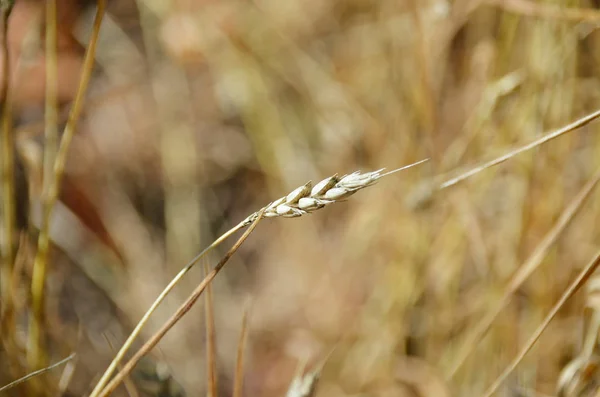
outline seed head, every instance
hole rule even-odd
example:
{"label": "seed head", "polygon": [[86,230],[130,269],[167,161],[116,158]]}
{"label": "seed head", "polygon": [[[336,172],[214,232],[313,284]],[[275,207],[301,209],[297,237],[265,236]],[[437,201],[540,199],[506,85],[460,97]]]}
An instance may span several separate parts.
{"label": "seed head", "polygon": [[[304,185],[297,188],[287,195],[275,201],[267,206],[264,213],[264,217],[298,217],[311,212],[322,208],[332,203],[344,200],[363,188],[373,185],[382,177],[401,170],[408,168],[426,161],[426,159],[387,173],[382,173],[384,169],[371,172],[362,173],[357,171],[339,178],[336,174],[321,181],[314,186],[309,182]],[[243,221],[244,227],[250,224],[258,217],[258,212],[251,215]]]}

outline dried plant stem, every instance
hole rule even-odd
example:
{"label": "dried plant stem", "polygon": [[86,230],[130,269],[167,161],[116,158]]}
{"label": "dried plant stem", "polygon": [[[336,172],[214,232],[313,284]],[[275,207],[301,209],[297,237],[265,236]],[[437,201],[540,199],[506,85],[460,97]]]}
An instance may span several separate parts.
{"label": "dried plant stem", "polygon": [[76,358],[68,363],[63,370],[61,375],[58,381],[57,388],[58,389],[57,396],[62,397],[65,393],[70,384],[74,374],[77,367],[77,360]]}
{"label": "dried plant stem", "polygon": [[57,7],[56,0],[46,0],[46,56],[46,80],[44,132],[45,136],[44,153],[43,179],[44,185],[44,193],[46,196],[52,179],[54,163],[58,146],[58,101],[57,97],[58,83],[57,54]]}
{"label": "dried plant stem", "polygon": [[141,330],[149,320],[152,314],[175,286],[197,263],[202,258],[211,250],[219,245],[233,234],[241,229],[246,225],[240,223],[222,235],[195,257],[176,275],[155,300],[143,316],[129,336],[91,393],[89,397],[97,397],[108,382],[110,378],[128,350],[130,349],[136,337],[140,334]]}
{"label": "dried plant stem", "polygon": [[441,190],[452,186],[486,169],[502,163],[521,153],[525,152],[550,141],[560,136],[573,131],[587,124],[600,117],[600,110],[597,110],[557,130],[547,134],[527,144],[512,150],[498,157],[473,168],[455,177],[439,183],[438,188]]}
{"label": "dried plant stem", "polygon": [[[124,378],[123,383],[127,392],[129,396],[130,397],[140,397],[135,385],[135,384],[129,376],[128,376]],[[112,351],[115,352],[115,349],[113,344],[110,340],[107,334],[103,333],[104,338]]]}
{"label": "dried plant stem", "polygon": [[244,369],[244,354],[247,340],[248,330],[248,310],[245,310],[243,317],[238,346],[234,379],[233,397],[242,397],[243,391]]}
{"label": "dried plant stem", "polygon": [[[208,390],[208,397],[217,397],[218,393],[217,374],[216,349],[216,337],[214,315],[214,310],[212,292],[212,287],[210,284],[206,287],[205,300],[205,312],[206,330],[207,368]],[[204,265],[205,278],[210,273],[209,264],[205,260]]]}
{"label": "dried plant stem", "polygon": [[209,274],[207,275],[186,300],[163,326],[147,341],[125,365],[113,379],[98,395],[102,397],[109,395],[123,380],[131,371],[141,358],[145,356],[164,336],[192,307],[206,288],[233,255],[254,230],[260,220],[261,220],[265,210],[262,210],[250,226],[229,250]]}
{"label": "dried plant stem", "polygon": [[38,376],[60,366],[70,361],[75,357],[75,352],[69,356],[45,368],[35,371],[31,373],[0,388],[0,393],[7,391],[7,390],[19,385],[34,377]]}
{"label": "dried plant stem", "polygon": [[569,286],[544,320],[536,330],[515,358],[484,394],[485,397],[491,397],[534,345],[548,325],[568,299],[572,297],[583,285],[589,279],[600,264],[600,252],[598,252],[590,263],[579,273],[577,277]]}
{"label": "dried plant stem", "polygon": [[66,124],[54,164],[53,175],[44,198],[44,209],[38,239],[37,252],[34,260],[31,286],[32,302],[32,311],[30,319],[27,352],[27,358],[30,368],[38,368],[44,365],[45,359],[41,344],[44,300],[44,287],[46,275],[47,258],[49,247],[49,229],[53,207],[58,197],[65,165],[70,145],[76,129],[78,121],[82,111],[84,98],[91,76],[95,60],[95,55],[98,37],[105,8],[105,0],[98,0],[96,13],[90,40],[84,59],[81,77],[74,101]]}
{"label": "dried plant stem", "polygon": [[598,170],[592,179],[586,184],[565,209],[557,221],[544,237],[533,252],[512,277],[501,298],[497,304],[477,323],[472,332],[456,355],[456,358],[449,372],[449,378],[453,377],[458,371],[464,363],[467,358],[490,327],[498,315],[506,306],[509,302],[512,296],[522,285],[525,281],[538,267],[550,248],[569,224],[583,205],[593,190],[600,180],[600,170]]}
{"label": "dried plant stem", "polygon": [[563,21],[580,22],[596,22],[600,21],[600,13],[597,9],[587,8],[578,8],[557,6],[549,4],[538,3],[528,0],[487,0],[486,3],[500,8],[505,11],[515,13],[519,15],[547,19],[554,19]]}
{"label": "dried plant stem", "polygon": [[11,111],[12,99],[10,79],[11,75],[8,45],[8,18],[13,4],[3,0],[0,3],[0,21],[1,47],[3,63],[3,74],[1,78],[1,91],[4,95],[2,110],[1,162],[2,170],[2,217],[3,237],[0,242],[1,261],[0,266],[0,298],[2,303],[1,308],[3,316],[3,328],[10,321],[12,306],[12,300],[10,284],[14,257],[15,204],[14,199],[15,186],[14,175],[14,139],[12,129],[12,120]]}

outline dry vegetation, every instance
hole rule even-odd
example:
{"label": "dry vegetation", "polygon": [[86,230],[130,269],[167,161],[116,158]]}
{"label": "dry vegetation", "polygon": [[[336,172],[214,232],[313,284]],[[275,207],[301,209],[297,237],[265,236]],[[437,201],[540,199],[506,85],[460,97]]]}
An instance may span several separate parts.
{"label": "dry vegetation", "polygon": [[[76,352],[76,358],[5,392],[15,396],[89,394],[140,319],[171,280],[198,252],[262,207],[311,180],[316,183],[329,175],[397,168],[429,157],[429,162],[387,177],[343,202],[294,219],[263,219],[234,255],[235,234],[203,256],[152,314],[126,359],[150,339],[195,289],[203,296],[136,367],[112,395],[151,396],[284,396],[313,396],[434,397],[483,395],[507,367],[498,396],[554,396],[559,386],[565,397],[593,396],[600,381],[595,340],[600,319],[598,297],[579,288],[598,264],[600,204],[600,125],[591,118],[544,141],[542,136],[600,109],[600,4],[591,0],[201,0],[108,0],[98,38],[94,32],[95,2],[68,0],[16,0],[2,44],[2,115],[2,227],[0,387]],[[289,197],[270,212],[292,216],[303,206]],[[512,154],[462,179],[451,179],[507,153]],[[232,258],[218,275],[207,270]],[[89,86],[82,86],[80,78],[91,72]],[[534,141],[527,151],[511,152]],[[214,282],[200,284],[206,273]]]}

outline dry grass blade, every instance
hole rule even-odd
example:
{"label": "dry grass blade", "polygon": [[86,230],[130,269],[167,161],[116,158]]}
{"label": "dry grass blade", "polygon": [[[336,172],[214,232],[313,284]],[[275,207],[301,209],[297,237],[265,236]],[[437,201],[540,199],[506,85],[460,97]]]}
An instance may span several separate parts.
{"label": "dry grass blade", "polygon": [[238,344],[238,348],[236,360],[236,368],[234,380],[234,387],[232,397],[242,397],[243,391],[244,365],[244,354],[247,340],[248,330],[248,310],[245,310],[244,315],[242,320],[242,324]]}
{"label": "dry grass blade", "polygon": [[578,274],[577,278],[573,281],[565,292],[527,342],[516,357],[511,363],[488,389],[484,394],[485,397],[489,397],[493,395],[499,387],[506,379],[536,342],[548,325],[568,299],[589,279],[600,264],[600,252],[598,252],[590,263]]}
{"label": "dry grass blade", "polygon": [[505,308],[512,296],[530,275],[537,269],[547,252],[584,204],[588,197],[600,180],[600,169],[594,176],[581,190],[574,198],[542,240],[533,252],[513,276],[504,292],[503,296],[494,308],[488,312],[486,316],[475,326],[471,334],[463,344],[463,346],[456,355],[456,359],[449,373],[449,377],[453,377],[457,372],[483,336],[491,326],[498,314]]}
{"label": "dry grass blade", "polygon": [[164,336],[192,307],[209,284],[237,250],[253,231],[264,214],[264,209],[258,215],[251,225],[229,250],[215,267],[202,281],[187,299],[163,326],[147,341],[125,365],[114,378],[98,395],[103,396],[109,395],[123,380],[131,371],[141,358],[145,356]]}
{"label": "dry grass blade", "polygon": [[547,19],[553,19],[570,21],[575,22],[595,22],[600,21],[600,12],[594,9],[572,8],[563,7],[540,3],[536,3],[528,0],[487,0],[488,4],[496,6],[506,11],[525,16]]}
{"label": "dry grass blade", "polygon": [[46,3],[46,64],[46,83],[44,122],[44,133],[45,137],[43,162],[44,190],[46,195],[50,186],[53,172],[53,167],[56,156],[56,152],[58,145],[58,97],[57,93],[58,89],[57,32],[57,0],[48,0]]}
{"label": "dry grass blade", "polygon": [[502,163],[517,155],[532,149],[550,141],[560,136],[573,131],[583,126],[600,117],[600,110],[597,110],[557,130],[547,134],[527,144],[512,150],[496,158],[486,162],[467,171],[456,177],[452,178],[440,183],[438,187],[441,190],[452,186],[486,169]]}
{"label": "dry grass blade", "polygon": [[[0,4],[1,49],[3,62],[2,69],[3,76],[1,76],[2,86],[0,90],[3,94],[2,119],[1,151],[2,189],[2,218],[3,236],[0,240],[0,297],[2,304],[3,317],[10,317],[12,302],[10,283],[14,256],[14,245],[15,214],[14,191],[15,187],[14,174],[14,138],[12,130],[12,124],[11,109],[12,101],[11,88],[9,83],[10,69],[8,42],[8,19],[13,3],[6,0],[2,0]],[[3,318],[3,327],[8,322]]]}
{"label": "dry grass blade", "polygon": [[[207,368],[208,390],[208,397],[215,397],[218,395],[216,349],[216,339],[214,315],[214,310],[212,294],[212,286],[209,284],[206,289],[205,298],[205,310],[206,332],[207,341],[206,345],[207,351]],[[207,262],[205,262],[204,267],[205,277],[208,276],[210,270]]]}
{"label": "dry grass blade", "polygon": [[35,377],[47,372],[60,366],[70,361],[75,357],[75,353],[74,353],[60,361],[49,366],[45,368],[35,371],[31,373],[0,388],[0,393],[6,391]]}
{"label": "dry grass blade", "polygon": [[31,287],[32,303],[32,309],[29,328],[27,351],[27,358],[30,368],[36,368],[44,364],[45,359],[41,344],[43,322],[44,292],[48,251],[50,242],[49,229],[53,207],[58,198],[60,187],[70,145],[76,130],[77,124],[83,108],[84,97],[88,87],[94,65],[96,48],[100,29],[105,8],[105,0],[98,0],[96,14],[88,47],[85,54],[81,77],[74,101],[63,134],[54,164],[53,174],[44,199],[44,210],[38,238],[37,252],[34,260]]}
{"label": "dry grass blade", "polygon": [[[139,394],[134,383],[128,375],[123,381],[125,388],[127,392],[130,397],[139,397]],[[103,332],[103,336],[105,340],[109,346],[112,351],[115,351],[113,343],[110,340],[107,334]]]}

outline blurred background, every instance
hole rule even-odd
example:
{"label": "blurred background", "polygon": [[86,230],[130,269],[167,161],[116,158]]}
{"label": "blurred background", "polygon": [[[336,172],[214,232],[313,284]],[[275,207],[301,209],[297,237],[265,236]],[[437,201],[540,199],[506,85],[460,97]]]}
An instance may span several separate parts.
{"label": "blurred background", "polygon": [[[600,137],[595,123],[529,151],[429,198],[423,184],[435,176],[464,170],[533,140],[600,107],[600,3],[590,0],[253,0],[108,0],[97,49],[95,67],[50,228],[52,241],[46,285],[45,345],[53,362],[75,351],[79,354],[68,386],[48,387],[47,395],[86,395],[135,324],[172,277],[197,253],[248,215],[310,180],[317,182],[330,175],[397,167],[428,157],[430,162],[388,177],[344,202],[299,218],[264,220],[213,282],[220,396],[231,395],[238,341],[244,309],[249,309],[249,334],[245,360],[245,396],[282,396],[302,362],[315,363],[335,347],[324,368],[316,396],[479,396],[509,363],[598,247],[600,200],[596,191],[544,252],[542,261],[456,372],[456,362],[475,325],[497,304],[510,281],[600,165]],[[44,141],[45,51],[45,1],[17,0],[7,26],[11,73],[18,239],[13,278],[16,322],[10,333],[4,330],[0,352],[0,385],[29,373],[24,357],[32,266],[40,217]],[[138,395],[161,396],[206,395],[205,307],[201,299],[132,375]],[[583,290],[566,305],[501,389],[502,396],[553,396],[560,371],[580,351],[585,323]],[[76,91],[95,10],[94,1],[58,0],[58,93],[63,127]],[[200,265],[171,293],[142,334],[147,339],[170,315],[204,276]],[[206,263],[214,265],[233,239],[209,255]],[[12,390],[14,395],[30,395],[26,387]],[[62,368],[49,375],[57,386]],[[122,387],[114,395],[133,395]]]}

